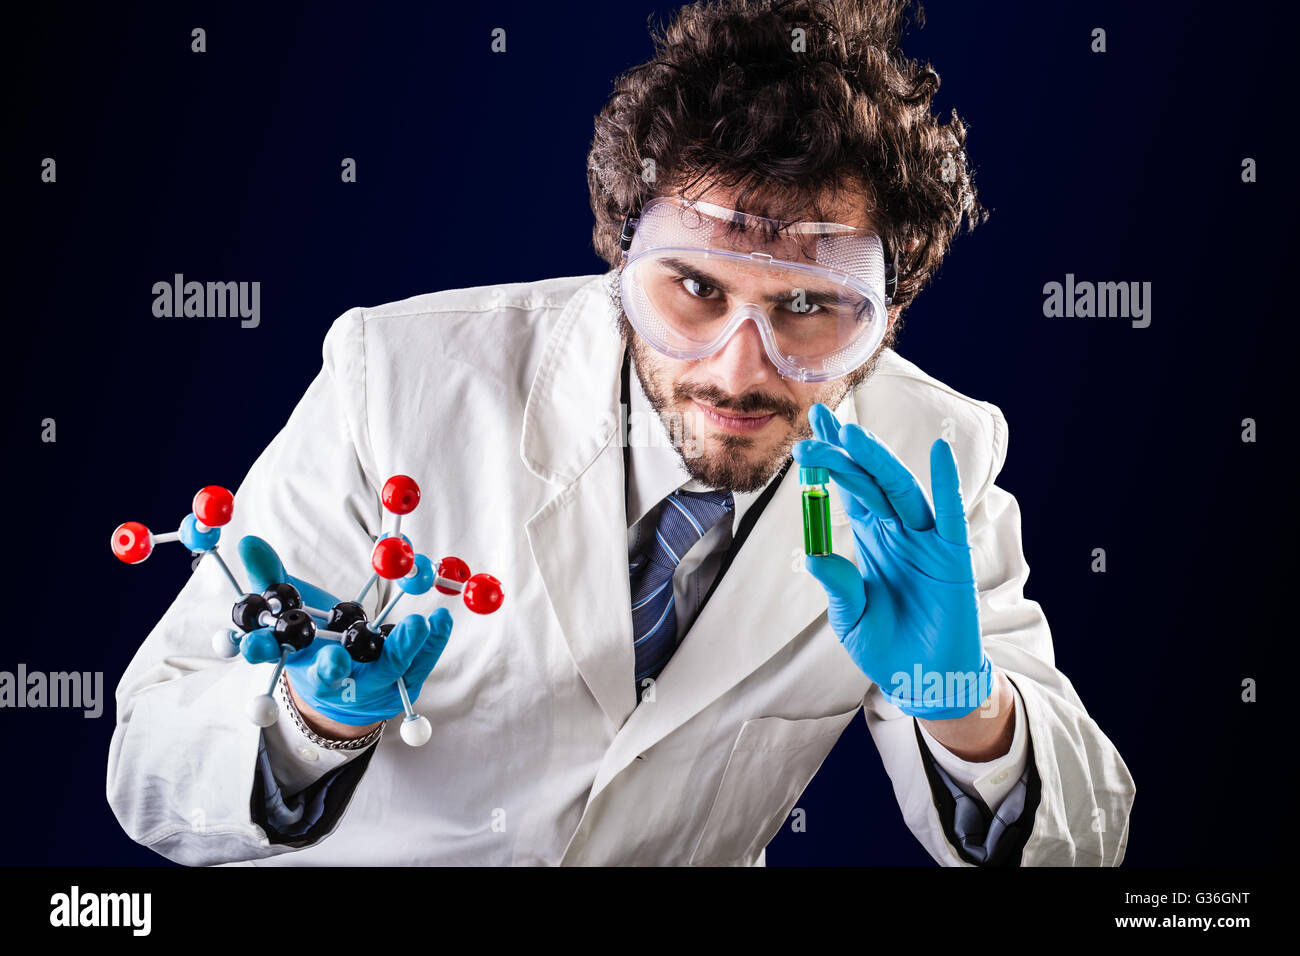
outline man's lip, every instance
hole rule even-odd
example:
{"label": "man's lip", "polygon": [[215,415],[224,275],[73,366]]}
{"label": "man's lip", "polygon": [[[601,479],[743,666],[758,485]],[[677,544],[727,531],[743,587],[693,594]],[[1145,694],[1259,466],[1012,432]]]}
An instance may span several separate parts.
{"label": "man's lip", "polygon": [[693,398],[689,400],[694,402],[710,421],[730,428],[751,429],[762,427],[769,420],[776,418],[776,412],[764,412],[758,415],[740,415],[700,402]]}

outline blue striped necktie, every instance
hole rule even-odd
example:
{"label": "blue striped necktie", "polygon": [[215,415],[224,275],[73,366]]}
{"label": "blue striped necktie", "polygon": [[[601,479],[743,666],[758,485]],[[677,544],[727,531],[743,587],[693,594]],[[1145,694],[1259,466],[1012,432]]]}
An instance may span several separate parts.
{"label": "blue striped necktie", "polygon": [[676,648],[677,621],[672,584],[674,571],[684,555],[715,524],[735,508],[731,491],[688,492],[678,489],[662,500],[654,536],[629,565],[630,576],[637,690],[639,700],[642,679],[656,677],[671,657]]}

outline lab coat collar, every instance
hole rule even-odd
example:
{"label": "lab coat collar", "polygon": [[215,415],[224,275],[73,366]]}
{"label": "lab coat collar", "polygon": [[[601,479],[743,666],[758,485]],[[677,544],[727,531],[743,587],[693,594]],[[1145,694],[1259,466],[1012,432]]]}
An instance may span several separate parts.
{"label": "lab coat collar", "polygon": [[536,569],[576,667],[611,725],[611,734],[623,725],[634,706],[634,665],[625,519],[623,451],[617,437],[621,391],[620,371],[624,349],[601,276],[580,287],[556,319],[549,333],[525,405],[520,454],[524,465],[539,478],[558,486],[553,494],[524,524]]}
{"label": "lab coat collar", "polygon": [[595,458],[612,438],[619,424],[620,372],[624,348],[601,276],[580,287],[562,311],[548,337],[525,406],[520,453],[526,468],[543,480],[569,485]]}

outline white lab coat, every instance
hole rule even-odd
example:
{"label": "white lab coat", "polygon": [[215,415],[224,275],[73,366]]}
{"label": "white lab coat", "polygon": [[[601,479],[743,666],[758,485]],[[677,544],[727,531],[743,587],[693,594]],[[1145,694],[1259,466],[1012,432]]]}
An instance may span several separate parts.
{"label": "white lab coat", "polygon": [[[210,649],[210,633],[228,620],[233,591],[208,558],[143,643],[119,685],[107,780],[108,800],[128,835],[171,859],[194,865],[247,860],[287,864],[755,864],[853,716],[862,709],[908,827],[941,865],[963,865],[939,821],[910,718],[884,701],[829,629],[822,586],[802,569],[802,523],[796,472],[787,474],[722,582],[658,680],[655,700],[635,707],[622,448],[618,437],[621,346],[598,275],[436,293],[342,315],[325,336],[323,369],[237,491],[234,518],[223,534],[223,550],[243,582],[233,544],[246,532],[269,539],[294,575],[350,598],[365,580],[372,541],[388,524],[376,492],[388,475],[407,472],[423,484],[423,501],[402,527],[421,553],[458,555],[504,582],[504,606],[492,616],[473,615],[455,597],[403,598],[401,615],[450,605],[456,622],[448,647],[415,703],[433,724],[432,741],[417,750],[387,731],[332,832],[308,846],[270,845],[249,808],[260,730],[245,719],[246,699],[265,688],[272,667],[218,659]],[[842,421],[866,424],[904,461],[929,495],[928,449],[941,433],[954,443],[969,519],[985,649],[1021,693],[1042,791],[1023,865],[1116,865],[1124,856],[1134,784],[1120,756],[1058,670],[1044,613],[1021,592],[1026,578],[1017,501],[994,483],[1007,453],[1007,426],[997,407],[962,396],[890,350],[875,375],[835,411]],[[287,793],[349,757],[306,744],[284,715],[266,738]],[[852,536],[837,495],[831,497],[835,549],[853,560]],[[371,612],[390,595],[386,585],[368,596]]]}

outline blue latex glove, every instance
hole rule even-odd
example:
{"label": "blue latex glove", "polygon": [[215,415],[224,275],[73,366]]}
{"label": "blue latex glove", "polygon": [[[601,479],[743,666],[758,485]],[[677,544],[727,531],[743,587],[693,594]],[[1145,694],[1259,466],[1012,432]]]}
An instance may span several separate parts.
{"label": "blue latex glove", "polygon": [[977,592],[956,463],[950,445],[940,438],[931,445],[930,463],[934,513],[913,475],[875,435],[855,424],[841,426],[827,406],[818,402],[810,408],[809,419],[817,438],[796,442],[792,454],[800,466],[828,468],[850,519],[859,567],[840,555],[805,556],[805,567],[826,588],[830,625],[857,664],[905,714],[928,719],[951,719],[976,710],[993,690],[992,664],[982,649]]}
{"label": "blue latex glove", "polygon": [[[319,636],[310,646],[290,654],[285,667],[294,690],[313,710],[336,722],[353,726],[364,726],[384,721],[404,712],[396,681],[401,674],[413,702],[444,650],[453,625],[449,610],[440,608],[427,618],[418,614],[407,615],[387,637],[378,660],[366,663],[356,663],[338,641]],[[287,574],[280,559],[268,543],[251,534],[241,539],[237,548],[251,582],[251,590],[258,593],[274,583],[286,582],[297,588],[306,606],[329,611],[340,600],[320,589]],[[260,628],[243,636],[239,650],[250,663],[278,662],[281,651],[271,628]],[[343,683],[349,677],[355,684]]]}

